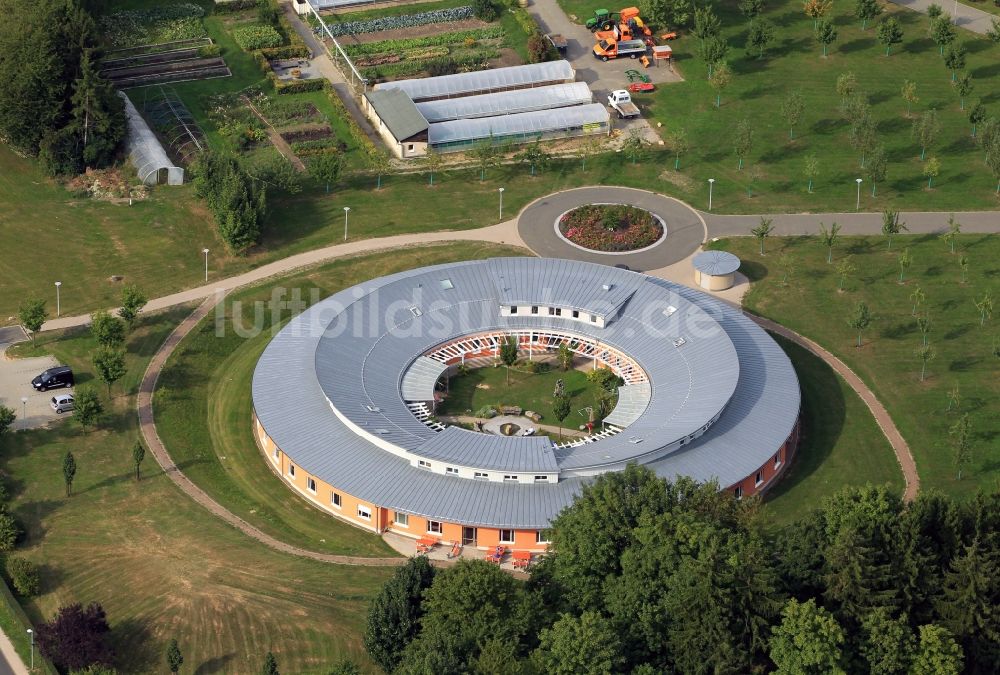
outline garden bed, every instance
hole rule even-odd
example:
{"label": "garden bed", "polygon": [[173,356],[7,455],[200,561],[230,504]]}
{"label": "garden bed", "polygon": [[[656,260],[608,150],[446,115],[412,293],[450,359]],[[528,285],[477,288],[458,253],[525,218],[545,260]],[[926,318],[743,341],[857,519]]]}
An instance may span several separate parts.
{"label": "garden bed", "polygon": [[558,231],[566,239],[576,245],[590,250],[615,253],[640,250],[655,244],[665,235],[665,229],[661,220],[649,212],[632,206],[600,204],[583,206],[565,213],[558,220]]}
{"label": "garden bed", "polygon": [[100,18],[100,27],[106,38],[112,47],[121,48],[202,38],[206,36],[206,31],[202,22],[205,12],[201,6],[193,3],[182,3],[147,9],[126,10],[106,15]]}

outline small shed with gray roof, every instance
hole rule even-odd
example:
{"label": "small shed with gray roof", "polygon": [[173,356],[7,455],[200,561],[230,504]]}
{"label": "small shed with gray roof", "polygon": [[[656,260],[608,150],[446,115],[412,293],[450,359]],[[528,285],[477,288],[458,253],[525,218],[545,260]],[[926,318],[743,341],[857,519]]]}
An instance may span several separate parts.
{"label": "small shed with gray roof", "polygon": [[398,157],[402,158],[426,155],[429,124],[408,95],[401,89],[380,89],[367,92],[362,99],[363,110],[390,150]]}
{"label": "small shed with gray roof", "polygon": [[703,251],[694,257],[692,262],[694,269],[695,281],[698,286],[710,291],[719,291],[731,288],[735,282],[735,274],[741,264],[740,259],[734,254],[724,251],[714,251]]}

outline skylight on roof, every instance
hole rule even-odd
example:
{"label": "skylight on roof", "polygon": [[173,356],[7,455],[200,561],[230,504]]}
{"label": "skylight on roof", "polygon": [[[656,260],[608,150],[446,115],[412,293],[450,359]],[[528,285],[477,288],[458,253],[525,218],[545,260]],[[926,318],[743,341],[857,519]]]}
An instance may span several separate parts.
{"label": "skylight on roof", "polygon": [[440,280],[440,286],[442,290],[448,290],[455,288],[453,283],[450,279],[446,278]]}

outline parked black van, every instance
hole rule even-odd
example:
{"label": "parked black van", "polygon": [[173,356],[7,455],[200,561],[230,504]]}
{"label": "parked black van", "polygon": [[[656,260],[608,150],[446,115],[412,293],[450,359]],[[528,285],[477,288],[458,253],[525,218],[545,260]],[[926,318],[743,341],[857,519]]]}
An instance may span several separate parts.
{"label": "parked black van", "polygon": [[56,366],[43,372],[31,381],[33,388],[38,391],[45,391],[49,389],[74,386],[74,376],[70,366]]}

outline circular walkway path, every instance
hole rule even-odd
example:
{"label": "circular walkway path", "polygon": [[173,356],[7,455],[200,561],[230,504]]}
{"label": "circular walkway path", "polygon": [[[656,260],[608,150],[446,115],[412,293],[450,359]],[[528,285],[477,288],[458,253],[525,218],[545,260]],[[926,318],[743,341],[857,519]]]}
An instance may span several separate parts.
{"label": "circular walkway path", "polygon": [[[673,198],[643,190],[619,187],[587,187],[563,191],[537,199],[522,210],[517,219],[518,233],[526,245],[539,256],[571,259],[613,265],[625,265],[631,270],[644,271],[660,269],[685,259],[697,250],[706,238],[706,227],[698,212],[687,205]],[[571,244],[557,234],[555,226],[557,220],[564,212],[584,205],[601,203],[626,204],[641,208],[657,215],[666,222],[667,235],[659,242],[646,250],[630,253],[603,253],[584,250]]]}

